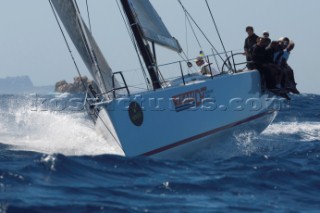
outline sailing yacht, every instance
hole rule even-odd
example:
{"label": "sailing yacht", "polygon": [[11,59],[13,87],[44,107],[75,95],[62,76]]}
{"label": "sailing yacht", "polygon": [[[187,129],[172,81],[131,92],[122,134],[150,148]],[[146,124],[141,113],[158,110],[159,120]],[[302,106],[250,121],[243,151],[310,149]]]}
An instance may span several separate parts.
{"label": "sailing yacht", "polygon": [[177,62],[178,66],[176,72],[180,75],[173,79],[165,79],[161,74],[161,66],[157,64],[155,46],[160,45],[178,53],[183,51],[178,41],[170,33],[157,12],[149,0],[119,0],[136,48],[144,64],[144,69],[147,70],[146,78],[147,90],[135,92],[128,84],[123,72],[113,72],[104,57],[88,27],[81,16],[80,11],[75,0],[49,0],[56,16],[58,24],[62,23],[70,38],[94,79],[95,85],[91,85],[87,88],[86,103],[86,109],[94,120],[97,130],[106,138],[109,143],[116,144],[127,157],[143,156],[166,157],[189,155],[217,143],[223,143],[231,135],[251,131],[261,133],[273,121],[277,114],[274,103],[272,94],[261,89],[261,79],[258,70],[237,72],[230,63],[230,57],[226,60],[228,71],[217,75],[203,75],[199,73],[185,73],[181,64],[186,63],[190,69],[191,64],[188,60]]}

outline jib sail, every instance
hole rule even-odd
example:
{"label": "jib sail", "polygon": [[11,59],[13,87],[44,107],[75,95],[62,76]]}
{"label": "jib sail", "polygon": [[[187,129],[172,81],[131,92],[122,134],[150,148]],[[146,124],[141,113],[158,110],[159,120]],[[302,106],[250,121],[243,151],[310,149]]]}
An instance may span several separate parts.
{"label": "jib sail", "polygon": [[74,44],[95,81],[98,85],[100,90],[104,94],[107,92],[112,90],[112,71],[105,59],[101,51],[88,28],[81,17],[80,12],[76,3],[74,0],[51,0],[52,3],[60,19]]}

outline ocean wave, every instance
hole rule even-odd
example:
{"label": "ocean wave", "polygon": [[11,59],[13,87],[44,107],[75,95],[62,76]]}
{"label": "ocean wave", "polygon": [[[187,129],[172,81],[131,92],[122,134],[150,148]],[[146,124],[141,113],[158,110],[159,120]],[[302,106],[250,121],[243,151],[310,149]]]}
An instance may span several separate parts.
{"label": "ocean wave", "polygon": [[298,136],[300,141],[306,142],[315,141],[320,141],[320,122],[280,122],[271,125],[263,132],[262,136],[276,136],[285,135],[290,137],[296,137]]}

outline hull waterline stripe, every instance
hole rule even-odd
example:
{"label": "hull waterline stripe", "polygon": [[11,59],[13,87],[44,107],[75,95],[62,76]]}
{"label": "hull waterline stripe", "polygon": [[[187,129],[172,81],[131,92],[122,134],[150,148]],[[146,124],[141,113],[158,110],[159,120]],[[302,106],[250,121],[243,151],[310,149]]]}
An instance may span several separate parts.
{"label": "hull waterline stripe", "polygon": [[174,148],[194,141],[208,136],[222,131],[226,129],[227,129],[238,126],[245,123],[252,121],[270,114],[272,114],[276,111],[268,111],[248,118],[234,123],[229,124],[225,126],[220,127],[216,129],[203,133],[200,134],[183,140],[170,145],[159,148],[141,155],[142,156],[150,156],[155,155],[160,153]]}

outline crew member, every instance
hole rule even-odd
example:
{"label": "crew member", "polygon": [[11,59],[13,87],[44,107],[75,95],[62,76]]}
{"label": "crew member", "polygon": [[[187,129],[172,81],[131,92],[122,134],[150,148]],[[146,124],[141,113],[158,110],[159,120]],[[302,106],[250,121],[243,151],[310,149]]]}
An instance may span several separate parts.
{"label": "crew member", "polygon": [[270,37],[269,39],[270,35],[268,31],[264,31],[263,34],[263,38],[267,39],[266,40],[267,45],[268,47],[271,43],[271,41]]}
{"label": "crew member", "polygon": [[252,26],[248,26],[247,28],[246,26],[246,32],[248,33],[248,37],[245,39],[244,50],[244,55],[246,55],[247,62],[248,62],[247,66],[249,70],[254,69],[254,67],[252,63],[251,64],[252,58],[252,56],[253,48],[256,43],[258,38],[259,38],[254,32],[254,28]]}
{"label": "crew member", "polygon": [[220,74],[219,72],[212,67],[211,66],[211,62],[210,64],[206,62],[205,61],[203,57],[200,56],[195,59],[195,61],[196,65],[201,68],[200,69],[199,72],[203,75],[211,75],[211,71],[213,76]]}
{"label": "crew member", "polygon": [[294,49],[295,45],[295,44],[291,39],[288,44],[287,47],[283,52],[282,56],[280,60],[280,66],[284,73],[285,78],[284,78],[283,82],[283,86],[289,91],[295,94],[300,94],[300,93],[296,87],[297,84],[295,80],[294,73],[293,69],[289,66],[288,61],[291,51]]}
{"label": "crew member", "polygon": [[289,100],[290,100],[289,96],[287,95],[287,91],[282,88],[281,84],[283,77],[283,73],[281,69],[276,65],[272,63],[269,63],[268,56],[268,52],[266,48],[268,43],[267,39],[261,37],[257,39],[257,43],[254,47],[253,50],[252,57],[254,64],[259,71],[261,75],[262,91],[265,87],[266,88],[273,92],[277,95],[279,95]]}

